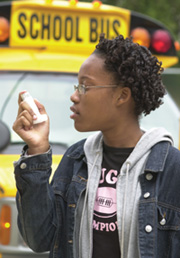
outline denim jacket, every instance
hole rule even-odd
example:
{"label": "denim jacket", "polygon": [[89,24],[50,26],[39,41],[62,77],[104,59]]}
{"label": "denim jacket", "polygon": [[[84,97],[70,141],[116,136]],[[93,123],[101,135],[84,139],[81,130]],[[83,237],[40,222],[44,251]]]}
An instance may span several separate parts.
{"label": "denim jacket", "polygon": [[[73,234],[75,222],[75,213],[79,198],[83,193],[86,188],[87,178],[87,167],[86,160],[83,148],[84,140],[70,147],[65,154],[60,164],[50,185],[48,184],[51,171],[51,153],[35,156],[24,159],[20,159],[15,168],[15,174],[18,192],[17,195],[17,205],[19,214],[18,219],[18,223],[21,234],[26,242],[34,251],[39,252],[50,251],[50,257],[55,258],[73,258]],[[147,161],[144,173],[140,175],[141,190],[142,192],[139,204],[139,235],[138,233],[140,256],[142,258],[180,258],[180,152],[167,142],[160,142],[153,147]]]}

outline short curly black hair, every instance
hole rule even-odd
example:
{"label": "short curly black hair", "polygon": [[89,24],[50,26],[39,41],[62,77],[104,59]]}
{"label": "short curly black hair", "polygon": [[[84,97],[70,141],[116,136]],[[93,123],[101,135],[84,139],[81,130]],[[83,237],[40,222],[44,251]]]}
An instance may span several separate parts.
{"label": "short curly black hair", "polygon": [[105,59],[105,68],[110,72],[114,73],[115,78],[115,82],[125,87],[129,87],[131,90],[132,96],[135,102],[135,114],[138,116],[142,114],[146,115],[157,108],[163,103],[162,99],[166,92],[165,88],[162,81],[161,74],[163,70],[161,62],[154,56],[151,53],[147,48],[133,42],[131,38],[125,38],[121,35],[112,40],[109,40],[104,37],[104,34],[100,34],[100,39],[93,54],[99,55]]}

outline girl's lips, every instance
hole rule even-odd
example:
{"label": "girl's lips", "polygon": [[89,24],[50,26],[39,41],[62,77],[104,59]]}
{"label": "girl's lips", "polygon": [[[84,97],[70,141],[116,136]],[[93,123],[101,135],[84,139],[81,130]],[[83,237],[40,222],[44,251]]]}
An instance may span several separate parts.
{"label": "girl's lips", "polygon": [[70,118],[72,119],[76,118],[79,114],[79,113],[74,106],[71,106],[70,109],[73,113],[74,114],[71,114]]}

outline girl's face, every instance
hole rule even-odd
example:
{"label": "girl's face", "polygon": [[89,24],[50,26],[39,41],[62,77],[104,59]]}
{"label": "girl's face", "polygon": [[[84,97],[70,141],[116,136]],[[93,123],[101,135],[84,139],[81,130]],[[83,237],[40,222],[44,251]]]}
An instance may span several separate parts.
{"label": "girl's face", "polygon": [[[77,130],[82,132],[89,131],[95,131],[99,130],[103,132],[110,129],[114,127],[118,118],[117,113],[115,102],[115,97],[117,88],[90,88],[86,90],[85,94],[80,94],[77,89],[72,95],[70,100],[74,103],[71,107],[72,113],[71,117],[74,121],[74,125]],[[86,86],[95,86],[112,85],[116,85],[113,79],[113,75],[104,68],[104,59],[93,53],[82,65],[79,72],[78,77],[79,84],[82,84]]]}

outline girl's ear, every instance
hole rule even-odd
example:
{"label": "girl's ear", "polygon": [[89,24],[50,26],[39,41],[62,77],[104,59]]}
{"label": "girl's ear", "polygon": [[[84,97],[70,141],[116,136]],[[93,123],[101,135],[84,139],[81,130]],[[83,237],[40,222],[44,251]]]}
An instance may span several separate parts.
{"label": "girl's ear", "polygon": [[126,87],[122,87],[124,88],[119,88],[117,100],[117,104],[120,105],[129,101],[131,97],[132,93],[131,95],[131,91],[130,88]]}

